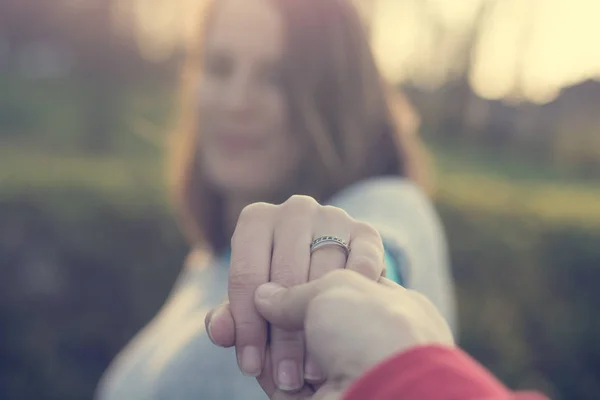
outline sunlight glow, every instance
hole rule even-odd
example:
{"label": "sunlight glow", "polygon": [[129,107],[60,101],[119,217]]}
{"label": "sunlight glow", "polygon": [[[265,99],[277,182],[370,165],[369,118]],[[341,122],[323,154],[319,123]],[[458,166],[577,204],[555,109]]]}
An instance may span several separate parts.
{"label": "sunlight glow", "polygon": [[[412,81],[423,86],[436,87],[453,78],[467,66],[469,80],[477,93],[486,98],[522,97],[537,103],[549,102],[558,94],[561,88],[590,78],[600,78],[600,53],[597,42],[600,37],[600,0],[346,0],[356,2],[365,17],[370,20],[373,48],[382,72],[393,82]],[[130,0],[141,51],[149,60],[163,60],[185,41],[199,22],[202,0],[181,0],[174,2],[163,0]],[[471,47],[469,40],[475,31],[478,35]],[[480,19],[480,10],[485,10]]]}
{"label": "sunlight glow", "polygon": [[528,99],[538,102],[546,102],[552,100],[562,87],[574,84],[600,75],[600,51],[596,42],[600,35],[600,25],[596,23],[600,12],[600,2],[582,0],[570,2],[561,0],[527,1],[510,1],[502,3],[492,21],[493,26],[481,37],[471,81],[478,93],[484,97],[493,98],[503,97],[518,89]]}

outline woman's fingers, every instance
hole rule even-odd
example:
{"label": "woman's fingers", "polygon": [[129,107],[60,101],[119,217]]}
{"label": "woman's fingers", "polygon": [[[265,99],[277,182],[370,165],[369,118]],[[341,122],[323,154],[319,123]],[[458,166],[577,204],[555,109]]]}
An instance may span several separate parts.
{"label": "woman's fingers", "polygon": [[[279,219],[274,232],[273,254],[272,256],[270,281],[285,287],[292,287],[306,282],[309,274],[310,260],[310,254],[309,249],[312,238],[312,222],[310,216],[318,210],[319,205],[313,199],[303,196],[294,196],[281,206]],[[270,344],[271,360],[273,368],[273,378],[278,388],[285,391],[295,391],[304,386],[304,358],[305,346],[302,332],[294,331],[288,331],[275,327],[271,327],[270,336]]]}
{"label": "woman's fingers", "polygon": [[267,395],[270,400],[277,390],[277,386],[273,379],[271,357],[271,353],[270,348],[268,345],[265,354],[265,365],[261,374],[257,378],[258,382]]}
{"label": "woman's fingers", "polygon": [[373,227],[368,224],[360,222],[355,222],[350,243],[351,250],[346,263],[346,269],[354,271],[374,281],[378,281],[385,271],[385,254],[381,236]]}
{"label": "woman's fingers", "polygon": [[[351,217],[342,209],[330,206],[322,207],[315,223],[316,226],[314,240],[321,236],[333,236],[349,243],[350,239],[351,223]],[[310,271],[308,281],[314,281],[337,269],[343,269],[346,265],[348,255],[345,249],[335,243],[330,243],[317,249],[311,254],[310,265]],[[305,378],[308,382],[315,383],[321,382],[326,378],[320,366],[312,355],[307,352],[305,356]]]}
{"label": "woman's fingers", "polygon": [[[305,352],[302,332],[291,332],[278,328],[271,328],[269,362],[274,368],[264,372],[266,361],[267,324],[255,309],[253,301],[255,291],[258,286],[270,281],[285,287],[291,287],[320,278],[333,270],[346,268],[357,272],[373,280],[378,280],[384,270],[384,249],[379,234],[368,225],[356,221],[341,209],[320,205],[312,198],[305,196],[293,196],[280,206],[263,203],[255,203],[245,208],[240,215],[233,237],[229,285],[229,308],[215,320],[209,331],[217,345],[227,346],[234,340],[240,368],[245,375],[257,376],[272,373],[271,378],[281,390],[297,390],[304,385],[305,369],[308,374],[309,381],[318,382],[325,378],[319,368]],[[334,236],[350,243],[351,252],[347,254],[342,247],[332,244],[316,249],[311,257],[310,242],[320,235]],[[228,314],[234,322],[234,334],[227,336],[227,326],[231,327]],[[220,329],[218,323],[223,324]]]}
{"label": "woman's fingers", "polygon": [[265,367],[262,374],[257,379],[258,382],[267,395],[268,398],[272,400],[308,400],[313,398],[314,392],[311,388],[306,385],[300,390],[293,392],[283,391],[278,388],[271,371],[273,370],[273,366],[271,363],[271,358],[270,349],[267,347],[265,361]]}
{"label": "woman's fingers", "polygon": [[263,203],[255,203],[245,208],[240,215],[231,243],[231,261],[228,290],[231,313],[235,322],[235,344],[238,363],[242,372],[247,375],[256,377],[261,373],[264,363],[264,357],[267,338],[267,324],[256,310],[253,303],[254,293],[258,286],[269,281],[269,275],[273,236],[274,205]]}
{"label": "woman's fingers", "polygon": [[211,310],[205,317],[205,328],[210,340],[217,346],[227,348],[235,345],[235,326],[233,317],[231,313],[229,303],[225,303]]}
{"label": "woman's fingers", "polygon": [[[384,258],[384,251],[380,235],[369,225],[358,222],[350,217],[346,212],[338,208],[326,206],[322,208],[322,212],[317,225],[317,232],[324,235],[333,236],[349,243],[351,251],[347,254],[344,248],[334,243],[329,244],[314,251],[311,258],[309,281],[314,281],[335,270],[344,268],[357,272],[370,279],[375,280],[379,279],[385,269]],[[307,353],[305,360],[305,379],[310,382],[321,382],[327,377],[313,355]]]}
{"label": "woman's fingers", "polygon": [[[351,218],[344,210],[331,206],[322,206],[316,218],[313,239],[324,236],[332,236],[349,243],[352,226],[351,222]],[[310,270],[308,282],[319,278],[334,270],[345,268],[348,255],[342,247],[334,243],[331,243],[315,249],[311,255],[310,264]]]}

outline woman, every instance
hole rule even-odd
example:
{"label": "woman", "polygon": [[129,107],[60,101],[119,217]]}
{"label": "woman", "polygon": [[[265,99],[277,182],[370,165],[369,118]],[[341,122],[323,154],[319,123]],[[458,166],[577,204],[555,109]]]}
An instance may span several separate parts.
{"label": "woman", "polygon": [[[435,212],[418,185],[424,183],[417,139],[401,128],[407,124],[404,114],[394,114],[356,11],[346,0],[215,0],[207,7],[200,43],[192,44],[184,82],[184,135],[174,156],[175,187],[182,223],[196,251],[192,254],[166,304],[153,321],[121,353],[102,380],[98,394],[99,399],[264,399],[265,394],[249,376],[257,377],[266,392],[296,390],[306,383],[324,380],[319,367],[304,349],[302,334],[271,329],[267,347],[267,326],[251,302],[256,287],[270,280],[288,287],[321,277],[332,269],[351,268],[374,280],[384,273],[427,296],[453,325],[455,319],[444,237]],[[212,346],[202,323],[208,310],[228,298],[234,322],[236,356]]]}

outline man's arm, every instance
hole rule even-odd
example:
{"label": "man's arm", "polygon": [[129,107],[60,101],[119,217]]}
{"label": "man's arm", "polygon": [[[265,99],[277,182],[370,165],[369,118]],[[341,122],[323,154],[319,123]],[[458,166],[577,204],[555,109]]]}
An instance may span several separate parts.
{"label": "man's arm", "polygon": [[513,393],[503,385],[478,363],[461,350],[444,346],[423,346],[411,349],[384,361],[366,373],[351,386],[344,396],[344,400],[362,400],[366,399],[375,400],[454,400],[458,399],[465,400],[509,400],[548,400],[544,396],[534,393]]}

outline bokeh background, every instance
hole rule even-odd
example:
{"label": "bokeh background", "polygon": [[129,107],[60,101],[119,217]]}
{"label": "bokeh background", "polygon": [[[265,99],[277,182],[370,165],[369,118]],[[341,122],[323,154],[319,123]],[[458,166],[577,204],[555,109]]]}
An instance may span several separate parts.
{"label": "bokeh background", "polygon": [[[461,345],[513,388],[540,388],[554,399],[595,399],[600,391],[600,289],[600,1],[590,0],[356,0],[363,13],[383,73],[408,95],[420,114],[422,134],[435,162],[437,191],[435,197],[449,237],[460,308]],[[1,0],[0,5],[0,399],[90,399],[98,379],[114,355],[160,308],[186,256],[187,247],[177,228],[168,199],[164,164],[166,143],[177,114],[177,79],[185,42],[197,21],[202,0]]]}

